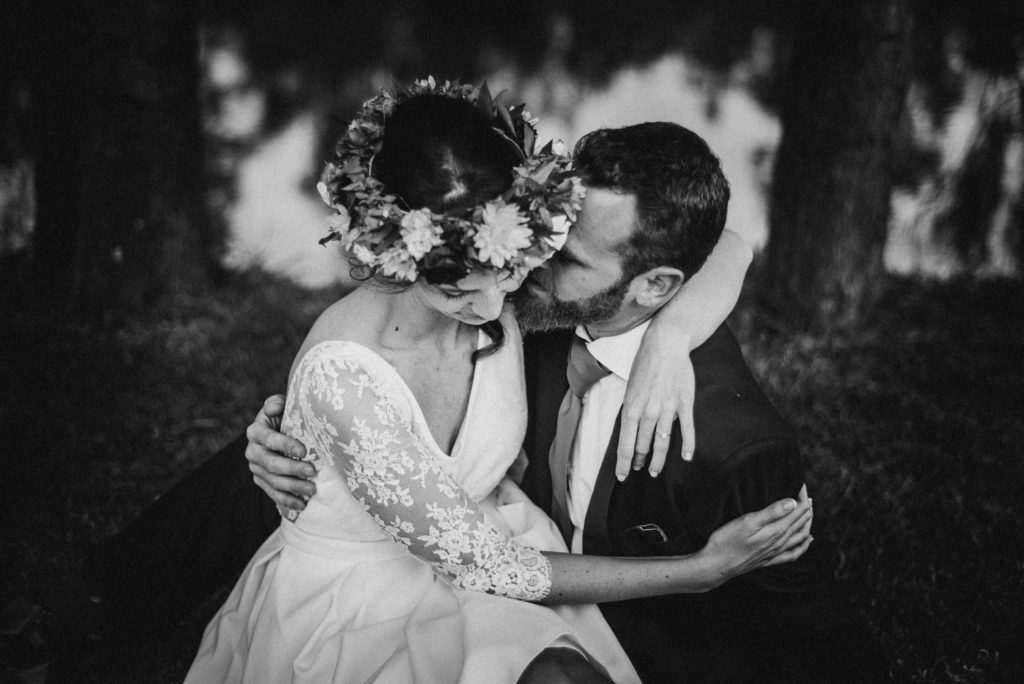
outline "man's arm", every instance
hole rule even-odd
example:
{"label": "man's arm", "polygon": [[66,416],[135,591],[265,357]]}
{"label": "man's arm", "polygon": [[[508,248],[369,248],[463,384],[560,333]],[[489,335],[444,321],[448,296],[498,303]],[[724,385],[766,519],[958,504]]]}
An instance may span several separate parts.
{"label": "man's arm", "polygon": [[689,461],[696,449],[693,409],[695,386],[693,370],[688,355],[679,353],[680,347],[690,352],[704,343],[725,320],[738,301],[746,271],[752,259],[752,251],[736,233],[725,230],[703,267],[686,282],[673,299],[654,316],[633,363],[626,393],[617,453],[616,473],[621,481],[631,467],[640,470],[650,454],[649,472],[654,477],[663,470],[673,424],[678,416],[682,433],[682,458]]}
{"label": "man's arm", "polygon": [[305,502],[315,494],[316,488],[312,481],[316,473],[312,465],[302,460],[307,455],[304,445],[279,431],[286,398],[282,395],[274,395],[265,400],[263,407],[246,430],[247,444],[245,454],[254,482],[272,499],[282,512],[293,511],[292,517],[305,508]]}

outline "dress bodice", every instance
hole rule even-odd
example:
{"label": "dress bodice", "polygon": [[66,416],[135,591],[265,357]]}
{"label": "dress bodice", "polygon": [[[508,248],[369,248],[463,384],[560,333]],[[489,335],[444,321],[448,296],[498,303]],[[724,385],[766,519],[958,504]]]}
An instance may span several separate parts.
{"label": "dress bodice", "polygon": [[[450,455],[443,453],[435,442],[414,394],[392,365],[369,348],[351,341],[331,340],[310,347],[297,366],[290,384],[282,430],[307,445],[307,458],[317,467],[317,494],[294,523],[289,540],[304,534],[321,541],[329,539],[364,542],[396,540],[459,585],[523,598],[545,593],[550,582],[547,561],[535,550],[507,538],[488,515],[488,506],[481,503],[494,490],[519,453],[525,428],[526,414],[521,339],[513,318],[507,314],[502,318],[507,340],[499,351],[476,362],[465,418]],[[318,543],[315,547],[327,550],[330,544]]]}

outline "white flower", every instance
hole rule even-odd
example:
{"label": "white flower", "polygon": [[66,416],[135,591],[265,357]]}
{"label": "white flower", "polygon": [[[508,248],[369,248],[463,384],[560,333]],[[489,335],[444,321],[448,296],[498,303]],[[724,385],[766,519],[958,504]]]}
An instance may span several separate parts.
{"label": "white flower", "polygon": [[356,243],[356,244],[351,245],[351,253],[358,261],[365,265],[370,266],[375,265],[377,258],[375,254],[368,248],[364,245]]}
{"label": "white flower", "polygon": [[533,127],[536,128],[540,122],[539,118],[533,117],[530,112],[524,109],[521,114],[522,120]]}
{"label": "white flower", "polygon": [[381,272],[386,276],[393,277],[411,282],[416,280],[417,275],[416,261],[412,258],[407,250],[400,247],[392,247],[383,253],[380,257]]}
{"label": "white flower", "polygon": [[560,140],[557,140],[552,142],[552,152],[558,155],[562,156],[566,155],[567,150],[566,146],[564,142]]}
{"label": "white flower", "polygon": [[414,259],[420,259],[441,242],[442,228],[433,223],[432,212],[428,209],[418,209],[408,213],[401,219],[401,234],[409,254]]}
{"label": "white flower", "polygon": [[555,234],[546,237],[546,241],[556,251],[561,249],[565,244],[568,234],[569,229],[572,224],[565,215],[557,215],[552,217],[552,224]]}
{"label": "white flower", "polygon": [[528,221],[515,204],[500,204],[496,202],[488,202],[482,210],[482,223],[478,225],[474,240],[474,246],[477,250],[479,260],[484,263],[488,262],[497,269],[503,267],[507,261],[515,256],[518,250],[529,247],[531,243],[532,232],[527,225]]}
{"label": "white flower", "polygon": [[323,202],[329,206],[333,205],[331,197],[327,186],[325,182],[321,181],[316,184],[316,188]]}
{"label": "white flower", "polygon": [[342,207],[337,209],[337,212],[329,216],[327,220],[331,232],[343,234],[350,228],[351,220],[348,210]]}

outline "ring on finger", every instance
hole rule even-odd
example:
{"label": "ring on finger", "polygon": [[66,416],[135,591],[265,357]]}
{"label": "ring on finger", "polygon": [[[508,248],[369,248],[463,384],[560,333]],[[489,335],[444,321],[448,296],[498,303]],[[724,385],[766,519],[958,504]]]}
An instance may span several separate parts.
{"label": "ring on finger", "polygon": [[656,436],[661,439],[667,439],[670,437],[670,433],[666,432],[658,432],[657,431]]}

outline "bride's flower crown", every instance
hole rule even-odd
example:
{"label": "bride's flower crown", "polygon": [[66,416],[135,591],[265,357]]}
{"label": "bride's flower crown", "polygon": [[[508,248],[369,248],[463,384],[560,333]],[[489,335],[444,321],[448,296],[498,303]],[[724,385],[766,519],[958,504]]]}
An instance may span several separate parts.
{"label": "bride's flower crown", "polygon": [[[317,187],[323,201],[336,211],[328,219],[329,233],[320,243],[338,240],[358,263],[391,278],[413,282],[422,271],[430,270],[433,282],[454,282],[473,270],[483,268],[510,269],[518,276],[546,261],[562,245],[584,197],[584,189],[560,143],[546,145],[535,154],[536,124],[522,104],[506,108],[491,97],[486,85],[479,87],[446,81],[442,84],[430,77],[407,88],[385,89],[366,102],[336,145],[334,159],[327,163]],[[517,148],[524,161],[513,169],[513,185],[500,196],[481,205],[437,214],[426,208],[409,209],[369,173],[373,157],[381,148],[385,126],[396,105],[414,96],[425,94],[441,95],[473,103],[490,118],[493,130]]]}

